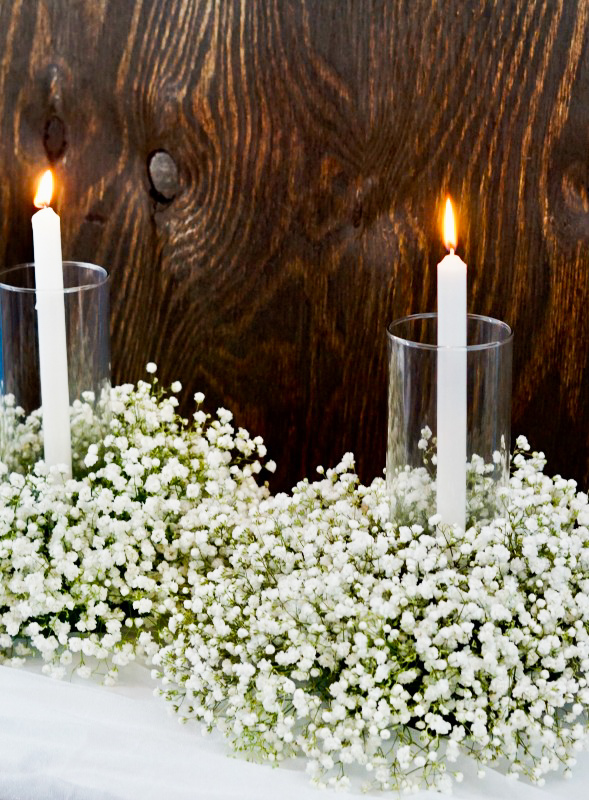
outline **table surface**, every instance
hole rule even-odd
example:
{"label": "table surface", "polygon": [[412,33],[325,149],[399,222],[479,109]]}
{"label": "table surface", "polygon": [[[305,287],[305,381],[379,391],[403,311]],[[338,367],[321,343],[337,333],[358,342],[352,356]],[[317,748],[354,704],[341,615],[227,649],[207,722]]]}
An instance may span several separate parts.
{"label": "table surface", "polygon": [[[336,796],[331,791],[319,793],[308,781],[302,760],[277,769],[236,758],[218,735],[202,736],[198,725],[180,725],[165,703],[153,694],[154,685],[147,669],[135,664],[122,671],[120,683],[111,689],[82,679],[57,681],[39,674],[39,664],[26,669],[0,668],[0,800],[200,800],[277,800],[314,800]],[[581,753],[571,781],[552,775],[542,789],[510,780],[490,769],[483,780],[477,779],[475,767],[466,758],[458,765],[465,775],[464,783],[455,786],[454,797],[525,800],[546,800],[552,798],[587,800],[589,776],[589,754]],[[350,792],[336,795],[356,800],[366,797],[358,783]],[[441,796],[429,790],[413,795],[420,800],[433,800]],[[383,799],[397,797],[395,793],[373,794]]]}

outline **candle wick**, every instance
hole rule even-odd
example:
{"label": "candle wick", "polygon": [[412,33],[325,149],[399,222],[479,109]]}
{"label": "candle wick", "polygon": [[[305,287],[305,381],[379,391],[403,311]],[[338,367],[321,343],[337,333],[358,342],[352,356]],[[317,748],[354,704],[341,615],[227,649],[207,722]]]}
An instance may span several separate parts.
{"label": "candle wick", "polygon": [[455,253],[455,251],[453,247],[451,247],[450,250],[450,254],[452,257]]}

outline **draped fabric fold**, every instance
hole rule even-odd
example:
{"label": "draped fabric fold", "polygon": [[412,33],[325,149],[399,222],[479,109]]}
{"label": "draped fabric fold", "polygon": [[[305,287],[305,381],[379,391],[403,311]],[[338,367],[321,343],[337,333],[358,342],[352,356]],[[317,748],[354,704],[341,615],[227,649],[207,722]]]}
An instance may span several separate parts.
{"label": "draped fabric fold", "polygon": [[[56,681],[26,669],[0,668],[0,799],[5,800],[234,800],[329,800],[334,793],[319,793],[309,783],[301,760],[277,770],[233,757],[219,736],[202,737],[196,725],[180,726],[161,699],[153,696],[154,685],[147,670],[134,664],[122,671],[120,684],[110,689],[91,682]],[[544,800],[548,798],[585,799],[589,772],[589,756],[581,753],[571,781],[551,777],[542,789],[509,781],[491,769],[484,780],[477,779],[474,767],[465,760],[457,765],[466,775],[463,783],[455,787],[455,798],[495,800]],[[342,796],[351,800],[364,798],[357,780],[352,791]],[[441,795],[426,790],[414,796],[421,800],[437,800]],[[386,800],[392,795],[380,794]]]}

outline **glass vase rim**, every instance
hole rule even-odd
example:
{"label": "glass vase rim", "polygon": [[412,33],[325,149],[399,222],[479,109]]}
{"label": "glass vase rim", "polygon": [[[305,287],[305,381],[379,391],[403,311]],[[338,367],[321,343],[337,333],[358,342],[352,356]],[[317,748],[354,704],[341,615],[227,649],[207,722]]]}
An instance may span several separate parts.
{"label": "glass vase rim", "polygon": [[[61,264],[83,267],[92,271],[100,274],[100,280],[94,283],[85,283],[71,287],[64,287],[63,293],[67,294],[99,288],[107,284],[110,278],[110,274],[106,267],[88,262],[73,260],[63,260]],[[0,268],[0,289],[6,291],[17,293],[28,293],[35,294],[37,291],[35,287],[29,287],[15,286],[4,282],[3,277],[22,268],[34,269],[36,263],[32,262],[24,262],[8,267]]]}
{"label": "glass vase rim", "polygon": [[390,339],[412,348],[434,351],[442,350],[446,351],[473,352],[502,347],[512,343],[514,334],[512,328],[505,322],[489,316],[469,313],[467,315],[467,320],[490,323],[494,327],[500,329],[506,334],[504,338],[482,343],[463,346],[441,346],[434,344],[417,342],[394,334],[391,330],[394,326],[418,320],[437,319],[437,312],[422,312],[401,317],[392,321],[387,328],[387,335]]}

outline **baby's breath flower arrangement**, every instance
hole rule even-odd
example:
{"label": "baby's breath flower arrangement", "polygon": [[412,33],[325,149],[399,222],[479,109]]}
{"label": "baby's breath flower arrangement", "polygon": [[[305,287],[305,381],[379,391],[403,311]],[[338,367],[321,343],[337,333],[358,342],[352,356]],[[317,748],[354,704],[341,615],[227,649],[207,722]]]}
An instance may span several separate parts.
{"label": "baby's breath flower arrangement", "polygon": [[[199,718],[209,727],[220,727],[235,746],[275,761],[303,753],[313,778],[320,784],[346,785],[346,767],[359,764],[378,788],[408,790],[425,785],[443,789],[462,775],[452,767],[462,749],[477,761],[482,774],[487,765],[502,761],[510,774],[542,783],[544,774],[561,766],[570,771],[585,740],[589,660],[589,511],[586,494],[576,493],[574,482],[543,476],[544,458],[538,453],[527,459],[516,454],[514,475],[503,497],[503,513],[486,524],[462,530],[443,527],[435,516],[423,525],[399,525],[389,521],[389,501],[382,479],[365,488],[358,484],[350,455],[316,482],[299,484],[292,494],[264,498],[246,519],[235,520],[189,577],[190,595],[169,621],[170,643],[155,654],[164,693],[184,718]],[[416,475],[415,497],[421,493],[422,473]]]}
{"label": "baby's breath flower arrangement", "polygon": [[[364,770],[369,784],[383,789],[444,788],[462,777],[455,764],[460,751],[472,755],[480,767],[501,763],[509,774],[542,783],[547,772],[563,767],[567,774],[586,740],[589,703],[589,509],[587,497],[572,481],[544,476],[543,454],[527,455],[528,443],[520,439],[512,477],[493,515],[479,515],[463,532],[423,513],[432,489],[425,469],[404,474],[404,505],[391,522],[389,497],[382,478],[365,487],[358,482],[351,454],[313,482],[303,481],[289,494],[271,495],[256,477],[263,470],[263,441],[233,426],[230,412],[220,409],[212,419],[201,410],[202,394],[190,422],[176,414],[178,383],[165,393],[154,380],[112,389],[108,401],[110,417],[97,422],[91,397],[74,411],[88,426],[107,425],[98,440],[88,446],[73,480],[37,461],[19,473],[5,463],[0,484],[0,652],[7,663],[18,663],[32,653],[42,654],[47,672],[59,678],[75,663],[82,676],[101,668],[105,682],[113,682],[119,668],[138,656],[153,663],[155,679],[180,716],[222,730],[235,748],[275,763],[292,756],[305,756],[312,779],[321,785],[346,785],[350,766]],[[12,418],[27,445],[26,454],[38,452],[39,425],[15,412]]]}
{"label": "baby's breath flower arrangement", "polygon": [[[75,653],[81,661],[79,674],[89,674],[88,659],[104,668],[107,682],[112,682],[120,665],[154,648],[152,634],[176,607],[192,567],[191,553],[197,541],[204,545],[224,525],[229,513],[242,511],[268,494],[254,479],[266,450],[260,438],[252,440],[244,429],[234,430],[230,412],[221,408],[213,421],[198,407],[190,424],[176,414],[178,383],[173,385],[170,396],[159,390],[155,380],[112,389],[109,400],[111,418],[103,440],[88,447],[81,476],[67,481],[57,468],[48,469],[41,460],[23,475],[0,464],[4,477],[0,485],[0,651],[4,661],[14,664],[35,650],[47,663],[44,670],[57,677],[63,676]],[[26,453],[40,451],[38,420],[24,420],[17,414],[18,436],[29,444]],[[90,429],[99,423],[89,404],[73,408],[73,419],[87,418]],[[199,406],[204,398],[199,394],[194,398]]]}

